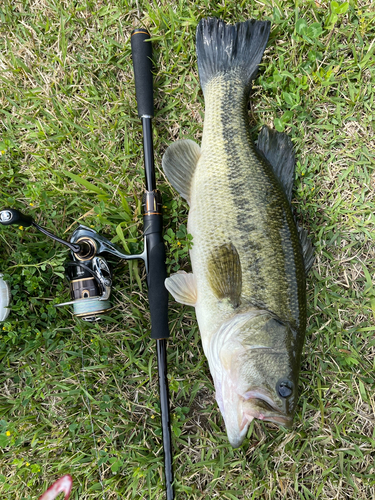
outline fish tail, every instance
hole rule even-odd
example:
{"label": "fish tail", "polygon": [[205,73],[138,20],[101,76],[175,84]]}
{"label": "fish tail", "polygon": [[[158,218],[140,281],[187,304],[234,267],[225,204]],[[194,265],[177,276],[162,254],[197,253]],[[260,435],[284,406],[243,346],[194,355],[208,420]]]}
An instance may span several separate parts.
{"label": "fish tail", "polygon": [[245,86],[250,86],[251,82],[255,77],[269,37],[270,21],[258,21],[253,19],[234,25],[228,25],[222,20],[215,18],[205,18],[199,22],[196,33],[196,45],[198,61],[198,69],[202,89],[204,94],[206,85],[219,74],[234,72],[243,80]]}

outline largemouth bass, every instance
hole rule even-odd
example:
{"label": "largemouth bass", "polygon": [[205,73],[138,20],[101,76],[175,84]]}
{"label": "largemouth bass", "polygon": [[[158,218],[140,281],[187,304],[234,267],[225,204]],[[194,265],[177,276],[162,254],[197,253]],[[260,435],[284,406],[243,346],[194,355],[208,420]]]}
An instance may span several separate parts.
{"label": "largemouth bass", "polygon": [[205,115],[201,148],[192,140],[180,140],[170,146],[163,155],[163,168],[171,184],[189,202],[188,231],[193,235],[193,246],[190,252],[193,273],[177,273],[166,279],[166,287],[178,302],[194,306],[204,349],[214,382],[217,401],[224,419],[229,440],[233,448],[241,445],[251,421],[255,418],[291,427],[297,400],[298,377],[306,325],[306,272],[313,262],[312,247],[304,231],[297,228],[291,209],[291,199],[294,174],[294,154],[291,141],[287,136],[265,127],[261,130],[256,148],[250,137],[247,107],[249,92],[269,37],[270,23],[251,20],[231,26],[216,18],[202,19],[197,28],[196,41],[199,75],[205,102]]}

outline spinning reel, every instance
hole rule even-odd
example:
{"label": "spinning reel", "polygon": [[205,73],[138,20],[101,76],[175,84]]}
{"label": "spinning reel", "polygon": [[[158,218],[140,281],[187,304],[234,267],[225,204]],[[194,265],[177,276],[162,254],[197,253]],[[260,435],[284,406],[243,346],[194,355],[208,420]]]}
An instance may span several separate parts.
{"label": "spinning reel", "polygon": [[147,272],[147,246],[142,254],[132,255],[125,254],[115,245],[92,229],[81,224],[73,233],[69,242],[62,239],[35,223],[31,216],[24,215],[20,211],[13,209],[5,209],[0,212],[0,225],[18,225],[26,227],[32,226],[52,239],[66,246],[71,250],[72,260],[65,264],[65,274],[70,283],[71,301],[55,305],[56,307],[72,305],[74,315],[90,322],[98,321],[103,313],[111,308],[110,299],[112,283],[112,270],[106,259],[110,256],[128,260],[141,259],[145,261]]}

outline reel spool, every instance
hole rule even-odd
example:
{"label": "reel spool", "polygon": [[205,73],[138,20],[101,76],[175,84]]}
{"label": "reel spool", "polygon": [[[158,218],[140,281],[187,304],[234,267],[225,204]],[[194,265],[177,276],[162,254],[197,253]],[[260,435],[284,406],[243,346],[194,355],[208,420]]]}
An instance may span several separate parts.
{"label": "reel spool", "polygon": [[[146,245],[143,254],[129,255],[125,254],[111,242],[90,228],[80,225],[74,232],[69,242],[61,239],[52,233],[38,225],[30,216],[26,216],[17,210],[13,209],[0,210],[0,224],[5,225],[17,224],[26,227],[33,226],[48,237],[66,246],[71,250],[72,260],[65,264],[65,274],[70,283],[71,301],[55,305],[57,307],[73,305],[73,315],[87,321],[92,322],[100,320],[101,316],[112,308],[110,300],[112,281],[112,271],[104,255],[110,255],[124,260],[140,259],[144,260],[147,268],[147,252]],[[9,302],[4,307],[0,301],[0,320],[1,322],[2,306],[6,313],[4,320],[8,313],[6,309]],[[9,287],[3,289],[8,291],[10,301]],[[3,280],[3,287],[8,285]],[[2,301],[6,303],[5,297]]]}
{"label": "reel spool", "polygon": [[3,322],[8,316],[10,311],[9,306],[11,298],[11,295],[9,286],[7,282],[3,279],[3,275],[1,273],[0,276],[0,322]]}
{"label": "reel spool", "polygon": [[73,305],[73,311],[74,315],[86,321],[96,321],[100,320],[100,315],[112,308],[109,299],[111,292],[112,278],[112,274],[107,262],[103,257],[94,257],[88,261],[82,262],[74,261],[67,263],[65,267],[66,275],[70,282],[70,291],[72,300],[69,302],[56,305],[58,306]]}

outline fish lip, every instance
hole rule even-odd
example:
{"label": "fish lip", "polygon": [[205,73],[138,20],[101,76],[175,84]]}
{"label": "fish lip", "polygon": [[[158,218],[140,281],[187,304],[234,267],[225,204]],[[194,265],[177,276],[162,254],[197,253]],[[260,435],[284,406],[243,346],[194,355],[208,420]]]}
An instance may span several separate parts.
{"label": "fish lip", "polygon": [[[283,413],[276,405],[270,395],[258,389],[253,389],[246,392],[243,397],[245,402],[252,401],[250,402],[255,403],[251,405],[251,410],[246,409],[241,426],[245,426],[250,417],[265,421],[269,421],[279,425],[280,424],[288,428],[292,427],[293,418]],[[266,405],[265,411],[257,409],[257,403],[264,408]]]}
{"label": "fish lip", "polygon": [[258,419],[271,422],[280,425],[280,424],[289,429],[292,427],[293,420],[292,418],[282,414],[282,415],[272,414],[274,415],[269,415],[262,418],[257,417]]}

